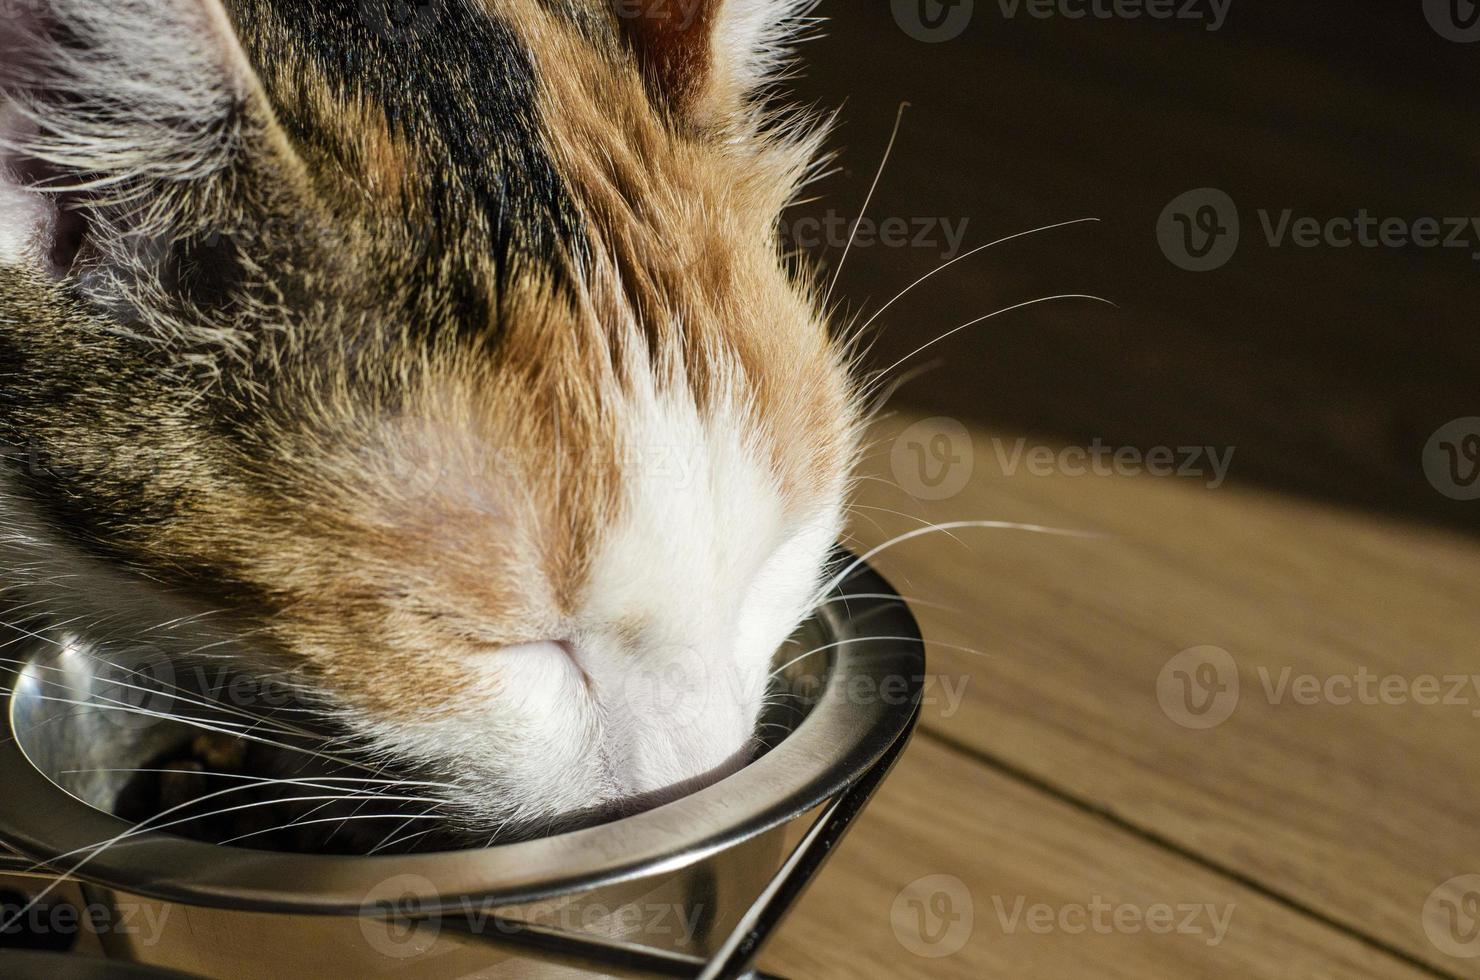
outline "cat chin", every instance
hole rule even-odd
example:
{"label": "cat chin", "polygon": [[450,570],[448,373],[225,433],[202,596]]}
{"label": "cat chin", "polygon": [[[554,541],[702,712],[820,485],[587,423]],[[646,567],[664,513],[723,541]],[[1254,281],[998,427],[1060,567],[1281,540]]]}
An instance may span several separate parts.
{"label": "cat chin", "polygon": [[618,819],[672,802],[724,779],[743,768],[754,757],[756,713],[744,713],[739,730],[723,734],[711,724],[681,732],[652,730],[629,736],[625,745],[611,745],[610,729],[635,728],[631,719],[613,719],[607,730],[593,724],[591,706],[570,698],[550,700],[543,712],[547,723],[536,730],[493,696],[480,711],[406,725],[349,715],[344,724],[370,747],[373,756],[392,760],[396,770],[446,784],[436,795],[445,801],[449,824],[470,834],[506,840],[555,833]]}

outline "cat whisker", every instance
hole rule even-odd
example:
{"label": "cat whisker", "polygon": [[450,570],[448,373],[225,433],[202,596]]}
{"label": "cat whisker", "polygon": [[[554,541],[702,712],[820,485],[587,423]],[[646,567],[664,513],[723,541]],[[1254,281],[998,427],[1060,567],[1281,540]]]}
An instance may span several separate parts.
{"label": "cat whisker", "polygon": [[918,606],[956,613],[963,612],[959,608],[936,602],[921,599],[917,597],[900,595],[892,593],[851,593],[831,596],[817,605],[825,605],[850,599],[869,599],[907,602],[911,605]]}
{"label": "cat whisker", "polygon": [[343,796],[327,797],[321,796],[297,797],[283,800],[261,801],[190,816],[164,823],[155,822],[211,799],[256,788],[260,785],[302,785],[314,788],[311,780],[277,779],[222,789],[171,807],[132,826],[127,830],[103,842],[74,849],[32,866],[32,871],[40,871],[80,854],[86,854],[81,860],[74,863],[9,918],[0,923],[0,934],[8,930],[64,881],[70,878],[112,846],[142,834],[155,832],[184,823],[258,807],[298,802],[314,802],[325,799],[341,799]]}
{"label": "cat whisker", "polygon": [[916,637],[892,636],[871,636],[853,638],[818,647],[793,659],[771,674],[769,678],[775,678],[780,672],[809,657],[851,643],[884,641],[914,643],[962,652],[984,657],[991,657],[992,654],[974,648],[932,640],[926,641]]}
{"label": "cat whisker", "polygon": [[868,636],[866,637],[854,637],[816,647],[794,658],[773,671],[768,675],[768,679],[773,679],[797,663],[814,655],[854,643],[880,641],[893,641],[919,643],[924,641],[914,637],[882,636]]}
{"label": "cat whisker", "polygon": [[[893,509],[879,506],[867,505],[854,503],[850,505],[849,510],[871,510],[889,514],[927,526],[933,526],[931,521]],[[954,534],[946,532],[946,536],[966,548],[965,543]]]}
{"label": "cat whisker", "polygon": [[1085,223],[1098,223],[1101,219],[1094,217],[1087,217],[1048,224],[1006,236],[973,248],[939,265],[914,281],[877,309],[857,330],[855,336],[860,336],[886,312],[898,302],[928,280],[958,263],[989,249],[1008,242],[1046,232]]}
{"label": "cat whisker", "polygon": [[400,837],[384,845],[378,847],[368,852],[368,854],[375,854],[379,849],[395,846],[404,845],[412,841],[436,832],[439,828],[434,827],[420,831]]}
{"label": "cat whisker", "polygon": [[[87,700],[63,699],[49,695],[40,695],[41,699],[57,703],[72,703],[80,706],[133,712],[142,715],[152,711],[129,703],[92,692]],[[221,727],[212,731],[235,737],[249,737],[264,726],[211,718],[212,723]],[[177,722],[199,728],[207,727],[205,720],[161,711],[153,711],[148,716]],[[39,683],[77,694],[74,688],[59,682],[37,678]],[[283,736],[312,737],[290,730],[266,727],[268,733]]]}
{"label": "cat whisker", "polygon": [[281,750],[339,763],[350,767],[369,768],[365,764],[318,750],[274,741],[252,734],[248,731],[223,728],[208,724],[199,719],[142,709],[135,706],[95,701],[84,701],[37,694],[36,699],[52,702],[106,710],[115,710],[163,721],[171,721],[213,733],[246,740]]}
{"label": "cat whisker", "polygon": [[[394,779],[336,776],[308,776],[316,783],[335,783],[342,782],[388,786],[414,786],[447,789],[457,789],[453,784],[419,779]],[[145,774],[172,774],[180,771],[166,768],[134,768],[124,767],[112,768],[100,767],[80,769],[60,770],[61,774],[114,773]],[[253,776],[248,774],[202,771],[199,775],[228,779],[250,780],[262,783],[272,783],[276,777]]]}
{"label": "cat whisker", "polygon": [[860,212],[860,219],[855,221],[834,274],[824,295],[821,306],[826,309],[833,293],[840,279],[863,219],[867,214],[875,193],[890,159],[901,128],[905,110],[910,107],[910,103],[902,102],[898,109],[892,132],[881,161]]}
{"label": "cat whisker", "polygon": [[[62,643],[52,638],[36,632],[28,630],[16,623],[8,622],[0,622],[0,626],[18,633],[21,635],[0,645],[1,648],[28,638],[33,639],[59,647],[64,647]],[[79,615],[63,622],[52,626],[53,629],[61,629],[73,624],[86,617]]]}
{"label": "cat whisker", "polygon": [[407,817],[403,814],[357,814],[344,817],[330,817],[307,820],[297,820],[281,825],[253,831],[216,842],[218,846],[227,846],[256,836],[325,823],[371,820],[404,820],[396,832],[412,822],[419,820],[444,820],[441,816],[424,814]]}
{"label": "cat whisker", "polygon": [[391,839],[397,836],[408,826],[417,820],[434,819],[442,819],[444,818],[428,816],[432,809],[438,809],[437,805],[420,815],[409,817],[402,823],[395,828],[373,847],[367,851],[367,856],[375,854],[395,842]]}
{"label": "cat whisker", "polygon": [[[246,711],[220,702],[192,698],[182,687],[162,681],[161,686],[179,693],[167,694],[170,698],[187,704],[219,711],[249,720],[253,725],[242,725],[246,730],[251,731],[261,727],[266,720],[265,716]],[[277,734],[316,738],[318,733],[281,723],[269,729]],[[11,658],[0,658],[0,662],[49,671],[66,675],[67,671],[63,668],[41,665]],[[109,677],[106,684],[150,694],[162,693],[160,689],[145,687]],[[139,674],[137,670],[129,670],[109,661],[89,655],[89,658],[125,673]],[[71,691],[76,689],[59,682],[37,677],[40,683],[53,685]],[[122,706],[128,703],[94,694],[93,697],[101,698],[100,702]],[[241,724],[217,718],[218,724],[235,725]]]}
{"label": "cat whisker", "polygon": [[[983,322],[1014,311],[1049,302],[1078,299],[1091,301],[1118,308],[1117,304],[1108,299],[1090,294],[1065,293],[1041,297],[1009,306],[971,320],[945,332],[901,358],[878,373],[877,377],[882,379],[906,362],[932,346],[960,332]],[[865,387],[865,396],[872,393],[874,384]]]}
{"label": "cat whisker", "polygon": [[896,536],[856,557],[821,590],[819,601],[829,595],[869,561],[881,553],[900,544],[935,533],[958,529],[985,529],[1008,530],[1088,540],[1102,539],[1106,536],[1100,533],[1016,522],[980,520],[947,522],[913,530]]}

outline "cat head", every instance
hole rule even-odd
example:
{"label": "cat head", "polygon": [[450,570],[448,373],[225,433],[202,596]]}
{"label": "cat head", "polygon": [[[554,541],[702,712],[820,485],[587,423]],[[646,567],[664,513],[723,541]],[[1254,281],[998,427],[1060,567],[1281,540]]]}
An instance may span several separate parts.
{"label": "cat head", "polygon": [[737,764],[751,743],[773,653],[810,608],[841,524],[859,416],[843,350],[829,337],[812,284],[784,259],[776,223],[814,159],[815,135],[769,108],[766,89],[807,4],[788,0],[448,0],[402,15],[376,0],[0,0],[0,437],[13,459],[0,481],[9,560],[39,608],[117,638],[151,623],[158,594],[222,614],[253,655],[290,664],[376,752],[443,773],[462,817],[483,826],[549,817],[709,780]]}

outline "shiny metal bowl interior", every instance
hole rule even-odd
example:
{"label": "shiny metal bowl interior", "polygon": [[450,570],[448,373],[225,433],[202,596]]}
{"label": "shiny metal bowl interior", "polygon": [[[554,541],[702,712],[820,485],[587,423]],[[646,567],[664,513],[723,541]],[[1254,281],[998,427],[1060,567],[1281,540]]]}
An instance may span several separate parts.
{"label": "shiny metal bowl interior", "polygon": [[847,581],[848,598],[827,602],[778,655],[781,685],[788,694],[764,718],[767,745],[755,760],[734,775],[673,802],[605,824],[476,850],[368,856],[293,854],[186,839],[163,830],[134,833],[116,813],[130,771],[200,733],[177,721],[152,719],[118,708],[120,701],[147,708],[148,693],[134,689],[115,668],[99,670],[99,659],[53,638],[11,645],[12,657],[26,665],[0,677],[0,705],[10,737],[0,741],[0,770],[7,788],[0,796],[0,840],[42,861],[66,855],[52,866],[62,871],[87,858],[79,872],[91,880],[161,899],[260,911],[359,913],[366,893],[392,874],[405,876],[423,908],[466,894],[523,903],[684,867],[799,816],[837,794],[876,762],[908,729],[923,684],[924,656],[917,628],[902,600],[871,570],[862,566]]}

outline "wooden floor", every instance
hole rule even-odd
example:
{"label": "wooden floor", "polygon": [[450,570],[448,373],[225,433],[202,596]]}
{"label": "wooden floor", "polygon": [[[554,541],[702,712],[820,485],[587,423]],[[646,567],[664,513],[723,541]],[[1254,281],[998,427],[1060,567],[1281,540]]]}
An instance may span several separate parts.
{"label": "wooden floor", "polygon": [[[937,678],[922,729],[896,773],[768,954],[768,967],[796,977],[1145,978],[1480,977],[1480,876],[1480,828],[1480,547],[1480,503],[1438,493],[1419,462],[1436,428],[1480,413],[1479,277],[1472,249],[1298,247],[1268,240],[1262,223],[1280,216],[1480,216],[1480,45],[1450,42],[1424,19],[1444,3],[1237,3],[1218,31],[1195,21],[1027,15],[1023,6],[976,0],[970,24],[949,42],[921,43],[895,21],[912,3],[823,4],[827,35],[806,47],[802,97],[840,113],[838,168],[792,216],[855,219],[868,192],[901,102],[911,106],[866,215],[873,221],[965,220],[964,249],[1069,218],[1102,220],[1012,240],[942,271],[893,305],[868,331],[881,368],[973,317],[1056,293],[1098,293],[1118,306],[1063,300],[1018,309],[955,334],[907,364],[931,369],[905,383],[866,470],[856,531],[865,545],[925,522],[992,519],[1095,531],[1092,539],[982,529],[911,540],[877,562],[918,605]],[[1177,268],[1157,244],[1157,217],[1181,193],[1211,186],[1229,194],[1244,231],[1228,265],[1202,274]],[[863,241],[850,251],[833,297],[859,318],[953,255],[940,233],[933,245]],[[1096,443],[1132,450],[1195,445],[1235,451],[1226,484],[1192,477],[1071,475],[1053,451]],[[961,456],[962,433],[907,429],[921,415],[955,418],[968,429],[974,466],[959,492],[940,500],[917,467]],[[801,241],[831,274],[840,268],[841,241]]]}
{"label": "wooden floor", "polygon": [[974,428],[968,487],[946,501],[920,501],[912,445],[932,435],[907,414],[882,424],[860,502],[858,536],[865,545],[919,525],[884,509],[935,522],[989,519],[1095,532],[1100,538],[1075,538],[1007,530],[966,530],[916,539],[880,555],[877,563],[916,606],[929,641],[932,682],[921,730],[894,775],[768,953],[766,967],[796,977],[1180,978],[1480,976],[1475,902],[1480,876],[1477,824],[1480,604],[1474,600],[1480,544],[1467,536],[1198,478],[1013,470],[1018,437]]}

